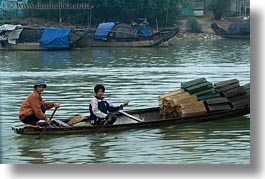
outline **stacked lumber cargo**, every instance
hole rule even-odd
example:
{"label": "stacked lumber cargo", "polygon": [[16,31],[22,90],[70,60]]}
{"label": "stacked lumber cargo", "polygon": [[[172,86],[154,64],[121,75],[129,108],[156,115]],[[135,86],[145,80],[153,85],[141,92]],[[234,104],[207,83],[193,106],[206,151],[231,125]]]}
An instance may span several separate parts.
{"label": "stacked lumber cargo", "polygon": [[245,91],[249,92],[247,93],[250,94],[250,83],[248,83],[242,86],[247,90]]}
{"label": "stacked lumber cargo", "polygon": [[228,101],[231,107],[231,108],[238,109],[245,108],[250,106],[250,84],[247,84],[243,86],[240,85],[238,80],[236,79],[231,79],[233,80],[228,80],[220,82],[214,84],[214,88],[215,88],[217,92],[219,92],[221,96],[225,97]]}
{"label": "stacked lumber cargo", "polygon": [[208,81],[204,78],[199,78],[197,79],[181,83],[181,89],[175,90],[159,96],[159,100],[160,112],[163,118],[174,118],[178,117],[185,118],[199,116],[209,113],[213,112],[220,111],[249,107],[250,101],[250,83],[243,86],[239,86],[239,81],[236,79],[228,80],[216,83],[214,85]]}
{"label": "stacked lumber cargo", "polygon": [[182,89],[179,89],[159,96],[159,100],[160,112],[163,116],[165,118],[180,117],[179,111],[180,109],[180,104],[183,102],[195,100],[196,101],[198,100],[191,97],[193,96],[190,95]]}
{"label": "stacked lumber cargo", "polygon": [[199,101],[203,101],[204,100],[213,98],[220,97],[220,94],[214,90],[216,89],[213,88],[213,84],[205,79],[206,78],[200,78],[186,82],[181,83],[181,88],[188,92],[192,95],[197,97]]}
{"label": "stacked lumber cargo", "polygon": [[207,114],[207,111],[203,102],[201,101],[195,101],[197,102],[189,103],[182,103],[180,107],[180,113],[182,118],[186,118],[190,117],[199,116]]}
{"label": "stacked lumber cargo", "polygon": [[183,83],[181,83],[181,88],[185,89],[187,91],[192,95],[197,97],[199,101],[203,101],[206,108],[208,112],[218,111],[223,110],[227,110],[231,109],[227,99],[226,98],[222,98],[220,93],[215,89],[212,83],[208,81],[204,78],[201,78]]}
{"label": "stacked lumber cargo", "polygon": [[191,94],[192,93],[200,92],[204,89],[207,90],[210,88],[207,86],[213,86],[209,84],[208,83],[205,78],[199,78],[201,79],[194,80],[187,82],[181,84],[182,88],[178,90],[170,92],[160,96],[159,97],[160,112],[164,119],[165,118],[170,118],[181,117],[183,118],[188,117],[192,117],[202,115],[207,113],[207,111],[203,102],[199,101],[198,97]]}
{"label": "stacked lumber cargo", "polygon": [[206,107],[208,112],[212,112],[226,110],[230,110],[231,108],[231,107],[227,98],[223,97],[217,97],[219,98],[214,98],[205,100],[204,103]]}

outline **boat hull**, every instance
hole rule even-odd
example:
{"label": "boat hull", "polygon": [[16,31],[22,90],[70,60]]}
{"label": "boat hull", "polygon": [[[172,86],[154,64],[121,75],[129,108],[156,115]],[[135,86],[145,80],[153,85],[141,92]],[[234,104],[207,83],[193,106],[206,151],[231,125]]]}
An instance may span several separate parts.
{"label": "boat hull", "polygon": [[[160,114],[159,107],[150,108],[142,109],[127,111],[127,113],[143,120],[143,122],[138,122],[120,113],[116,113],[118,118],[114,125],[107,125],[103,127],[101,126],[92,126],[87,120],[86,125],[81,126],[63,127],[47,127],[45,135],[58,135],[81,134],[88,134],[102,132],[111,132],[124,130],[128,129],[148,127],[155,127],[163,125],[176,125],[180,123],[196,122],[200,122],[228,118],[236,117],[245,115],[250,113],[250,108],[228,110],[210,113],[204,115],[186,118],[179,118],[163,119]],[[41,131],[42,131],[44,127],[35,128],[33,127],[28,127],[24,125],[13,126],[12,129],[16,134],[39,135]],[[63,120],[61,121],[68,122],[67,120]]]}
{"label": "boat hull", "polygon": [[216,34],[216,35],[220,36],[224,38],[235,39],[250,39],[250,34],[235,34],[229,33],[225,30],[219,27],[219,25],[218,27],[216,23],[215,23],[211,24],[212,31],[213,30]]}
{"label": "boat hull", "polygon": [[159,46],[173,37],[179,32],[179,29],[177,28],[173,29],[160,31],[158,34],[153,35],[152,37],[125,39],[108,38],[104,39],[96,40],[93,39],[94,35],[91,31],[87,38],[85,38],[81,40],[77,43],[77,46],[84,47],[150,47]]}
{"label": "boat hull", "polygon": [[6,39],[1,39],[1,35],[0,38],[0,50],[5,51],[3,50],[10,51],[14,50],[19,51],[59,51],[57,50],[64,51],[78,49],[84,47],[79,45],[82,40],[86,39],[88,32],[86,31],[82,32],[78,33],[80,34],[70,34],[69,37],[70,40],[69,45],[68,47],[62,47],[44,48],[40,47],[40,39],[34,39],[34,41],[30,41],[25,42],[23,41],[17,40],[15,44],[8,43],[8,40]]}
{"label": "boat hull", "polygon": [[20,43],[16,44],[0,44],[0,50],[6,50],[13,51],[11,50],[22,51],[44,51],[61,50],[72,50],[73,48],[73,44],[71,44],[69,48],[41,48],[39,43]]}
{"label": "boat hull", "polygon": [[158,46],[161,42],[162,38],[160,39],[154,40],[150,40],[132,41],[123,41],[125,42],[119,41],[106,41],[100,40],[102,41],[96,40],[91,40],[88,44],[89,47],[147,47]]}

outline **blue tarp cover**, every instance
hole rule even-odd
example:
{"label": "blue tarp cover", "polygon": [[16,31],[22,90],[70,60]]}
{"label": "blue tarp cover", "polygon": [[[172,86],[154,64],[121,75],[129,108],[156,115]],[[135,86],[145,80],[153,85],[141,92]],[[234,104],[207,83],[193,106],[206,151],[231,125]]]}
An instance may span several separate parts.
{"label": "blue tarp cover", "polygon": [[94,40],[95,38],[96,40],[99,39],[107,38],[111,29],[114,27],[116,23],[112,22],[108,22],[106,23],[100,23],[98,26],[94,36]]}
{"label": "blue tarp cover", "polygon": [[69,35],[71,31],[71,29],[61,28],[45,28],[42,36],[40,42],[40,47],[45,48],[69,48],[70,46],[69,39]]}
{"label": "blue tarp cover", "polygon": [[145,26],[138,26],[137,29],[137,34],[141,36],[152,36],[153,34],[153,32]]}

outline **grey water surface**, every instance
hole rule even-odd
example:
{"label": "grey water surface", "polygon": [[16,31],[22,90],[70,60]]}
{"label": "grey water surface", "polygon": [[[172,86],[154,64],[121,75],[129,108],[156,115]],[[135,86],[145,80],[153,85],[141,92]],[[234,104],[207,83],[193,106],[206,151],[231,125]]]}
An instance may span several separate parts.
{"label": "grey water surface", "polygon": [[[56,163],[61,164],[68,163],[83,164],[104,163],[127,164],[250,164],[250,115],[239,117],[200,123],[179,124],[175,126],[163,126],[156,128],[150,128],[132,129],[118,132],[83,135],[51,136],[46,136],[41,140],[36,140],[34,136],[27,136],[15,134],[11,129],[13,125],[21,124],[18,118],[19,108],[22,102],[33,89],[33,84],[37,78],[44,78],[48,86],[43,95],[44,100],[61,103],[61,106],[53,118],[68,118],[76,114],[88,115],[88,108],[91,98],[94,94],[93,89],[94,85],[98,83],[104,84],[106,88],[105,97],[117,104],[129,99],[129,106],[125,109],[137,109],[158,106],[158,95],[180,88],[180,83],[202,77],[213,83],[234,78],[239,79],[242,85],[250,82],[250,40],[227,40],[223,39],[210,41],[183,41],[167,48],[92,48],[76,51],[0,51],[1,83],[0,87],[1,103],[1,162],[8,164],[41,164]],[[46,116],[50,116],[53,110],[49,110]]]}

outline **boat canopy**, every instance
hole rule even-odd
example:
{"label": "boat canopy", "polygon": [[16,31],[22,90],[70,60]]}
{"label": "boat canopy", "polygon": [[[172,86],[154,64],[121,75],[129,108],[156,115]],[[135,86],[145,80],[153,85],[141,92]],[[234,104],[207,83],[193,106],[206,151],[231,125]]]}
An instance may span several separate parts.
{"label": "boat canopy", "polygon": [[16,44],[16,39],[17,41],[20,37],[21,32],[22,34],[23,29],[16,29],[12,31],[8,34],[8,43],[12,44]]}
{"label": "boat canopy", "polygon": [[63,28],[45,28],[40,41],[40,47],[45,48],[69,48],[70,46],[70,41],[69,43],[71,29]]}
{"label": "boat canopy", "polygon": [[111,30],[116,24],[115,22],[108,22],[106,23],[101,23],[99,24],[95,33],[94,38],[95,40],[100,39],[107,38]]}
{"label": "boat canopy", "polygon": [[3,25],[1,25],[0,28],[0,32],[5,31],[10,31],[15,30],[17,26],[21,26],[19,25],[5,24]]}

